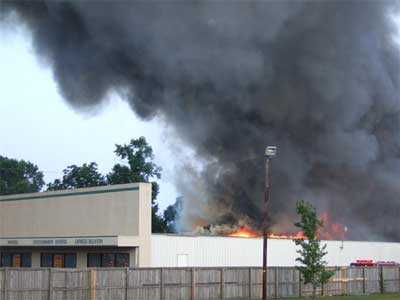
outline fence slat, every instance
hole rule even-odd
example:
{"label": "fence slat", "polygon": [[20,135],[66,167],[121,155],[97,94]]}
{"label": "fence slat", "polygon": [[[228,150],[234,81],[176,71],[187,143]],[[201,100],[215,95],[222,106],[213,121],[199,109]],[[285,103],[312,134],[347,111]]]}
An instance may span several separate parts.
{"label": "fence slat", "polygon": [[278,268],[275,268],[274,273],[274,298],[277,299],[279,295],[278,294]]}
{"label": "fence slat", "polygon": [[196,286],[196,270],[197,269],[193,268],[191,270],[191,300],[195,300],[196,296],[195,298],[196,292],[195,290]]}
{"label": "fence slat", "polygon": [[301,280],[301,273],[298,271],[299,276],[298,277],[299,292],[299,296],[301,299],[302,295]]}
{"label": "fence slat", "polygon": [[7,268],[5,268],[4,270],[3,277],[4,275],[3,286],[3,299],[6,300],[7,298],[7,286],[8,282],[7,281]]}
{"label": "fence slat", "polygon": [[249,295],[249,299],[252,299],[252,280],[251,271],[251,267],[249,267],[248,274],[248,286],[249,292],[248,290]]}
{"label": "fence slat", "polygon": [[224,299],[224,268],[221,268],[220,271],[220,299]]}
{"label": "fence slat", "polygon": [[48,297],[49,300],[52,300],[52,271],[50,267],[48,270]]}
{"label": "fence slat", "polygon": [[96,287],[97,275],[96,270],[92,269],[91,271],[90,269],[90,300],[96,300],[96,293],[97,285]]}
{"label": "fence slat", "polygon": [[129,284],[129,268],[126,268],[125,273],[125,298],[123,299],[128,300],[128,296]]}
{"label": "fence slat", "polygon": [[164,285],[163,272],[163,268],[160,268],[160,300],[163,300],[164,299],[163,295],[164,291]]}

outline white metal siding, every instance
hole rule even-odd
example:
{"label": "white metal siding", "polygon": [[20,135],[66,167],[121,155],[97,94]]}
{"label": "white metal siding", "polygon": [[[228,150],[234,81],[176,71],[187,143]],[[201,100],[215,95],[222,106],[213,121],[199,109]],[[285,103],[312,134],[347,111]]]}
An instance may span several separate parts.
{"label": "white metal siding", "polygon": [[187,254],[187,258],[188,266],[199,266],[203,267],[208,266],[255,266],[259,264],[259,259],[261,256],[260,240],[256,239],[248,239],[244,242],[242,238],[211,237],[195,236],[197,237],[187,236],[159,235],[152,235],[152,266],[157,267],[177,267],[177,256]]}
{"label": "white metal siding", "polygon": [[[176,267],[178,264],[178,256],[187,255],[187,262],[188,266],[208,267],[209,266],[262,266],[262,239],[258,238],[221,237],[199,236],[159,235],[152,235],[151,239],[152,243],[152,261],[151,265],[154,267]],[[334,266],[344,266],[357,259],[372,259],[375,261],[395,261],[400,262],[400,243],[361,242],[349,241],[343,242],[343,250],[341,241],[327,241],[327,249],[328,253],[326,259],[329,265]],[[270,239],[268,242],[268,265],[275,266],[292,266],[296,264],[295,260],[297,256],[296,247],[293,241],[289,240],[278,240]]]}

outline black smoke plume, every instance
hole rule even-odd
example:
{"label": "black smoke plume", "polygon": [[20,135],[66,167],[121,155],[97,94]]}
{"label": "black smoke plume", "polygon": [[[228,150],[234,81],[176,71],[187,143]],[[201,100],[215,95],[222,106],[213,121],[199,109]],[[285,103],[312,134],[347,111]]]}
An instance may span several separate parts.
{"label": "black smoke plume", "polygon": [[207,162],[196,180],[182,188],[187,199],[197,199],[186,203],[191,221],[194,214],[214,224],[236,223],[242,219],[256,226],[260,217],[264,171],[263,160],[264,147],[269,144],[279,146],[279,155],[273,162],[273,188],[270,214],[273,226],[283,228],[294,210],[294,202],[301,198],[313,201],[321,210],[328,211],[334,219],[347,225],[353,238],[400,240],[400,147],[399,48],[393,39],[397,29],[393,22],[394,2],[378,1],[177,1],[70,1],[2,1],[0,11],[5,24],[13,13],[31,29],[36,53],[50,64],[62,95],[74,108],[87,110],[101,103],[110,92],[120,92],[138,116],[147,119],[160,115],[172,125],[181,138],[192,146],[198,156]]}

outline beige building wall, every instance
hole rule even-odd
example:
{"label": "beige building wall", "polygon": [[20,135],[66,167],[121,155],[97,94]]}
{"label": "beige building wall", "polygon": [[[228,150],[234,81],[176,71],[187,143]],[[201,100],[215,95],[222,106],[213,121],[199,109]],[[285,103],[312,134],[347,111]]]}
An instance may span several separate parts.
{"label": "beige building wall", "polygon": [[[0,246],[20,247],[44,246],[47,242],[55,248],[59,245],[77,247],[88,237],[92,241],[98,238],[105,246],[135,248],[139,251],[132,251],[132,257],[139,265],[144,267],[150,265],[151,207],[151,183],[136,183],[61,191],[13,195],[0,197]],[[32,258],[32,262],[38,260],[36,253]],[[84,246],[94,246],[89,244]]]}

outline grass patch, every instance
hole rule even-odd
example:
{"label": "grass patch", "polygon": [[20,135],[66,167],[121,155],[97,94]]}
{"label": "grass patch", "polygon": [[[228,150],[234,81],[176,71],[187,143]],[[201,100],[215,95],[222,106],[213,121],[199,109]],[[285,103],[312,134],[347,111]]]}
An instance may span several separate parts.
{"label": "grass patch", "polygon": [[[374,294],[376,295],[360,296],[347,296],[321,297],[317,299],[326,300],[400,300],[400,294]],[[291,298],[292,300],[307,299],[313,299],[311,298]]]}

